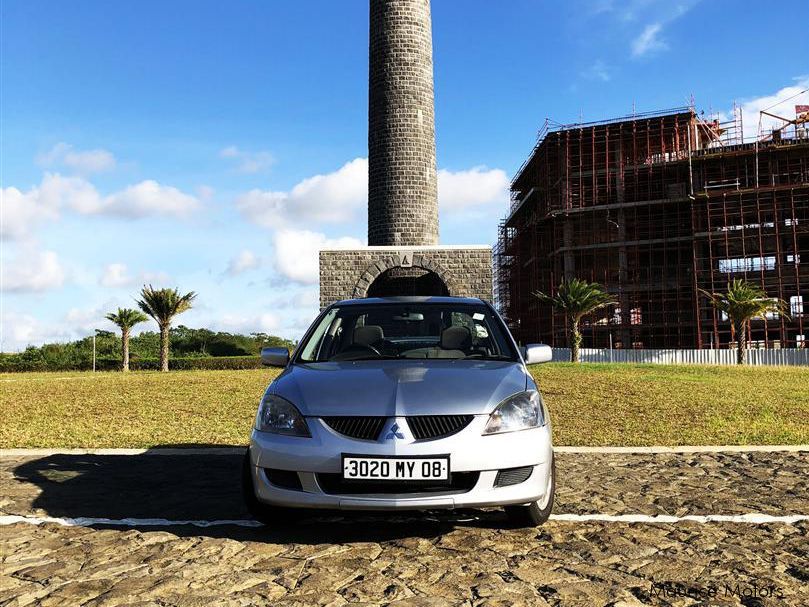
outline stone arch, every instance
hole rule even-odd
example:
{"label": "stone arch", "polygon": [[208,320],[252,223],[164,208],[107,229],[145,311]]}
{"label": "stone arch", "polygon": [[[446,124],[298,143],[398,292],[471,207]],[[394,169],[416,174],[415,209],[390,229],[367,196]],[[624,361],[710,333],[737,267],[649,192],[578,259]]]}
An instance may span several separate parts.
{"label": "stone arch", "polygon": [[443,281],[451,295],[455,295],[457,291],[456,284],[448,270],[438,263],[420,254],[413,254],[412,259],[412,266],[402,266],[402,256],[398,255],[389,256],[376,260],[368,265],[355,284],[352,295],[354,299],[366,297],[369,288],[378,277],[389,270],[399,267],[412,267],[419,268],[433,273]]}

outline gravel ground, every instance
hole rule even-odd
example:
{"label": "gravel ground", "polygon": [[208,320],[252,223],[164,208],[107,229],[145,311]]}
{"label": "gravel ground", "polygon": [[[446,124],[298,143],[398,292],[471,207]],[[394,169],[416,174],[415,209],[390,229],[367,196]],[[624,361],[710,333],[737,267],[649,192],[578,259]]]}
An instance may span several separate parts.
{"label": "gravel ground", "polygon": [[[809,593],[809,524],[694,523],[550,522],[540,529],[509,529],[499,510],[398,516],[328,515],[276,529],[224,526],[201,528],[191,526],[90,528],[18,523],[0,527],[0,605],[340,605],[347,603],[414,605],[569,605],[573,606],[684,605],[801,605]],[[763,513],[778,516],[809,513],[809,452],[792,453],[674,454],[559,454],[556,513],[682,515]],[[0,515],[214,520],[247,518],[238,495],[239,457],[234,455],[120,456],[56,455],[36,458],[4,458],[0,466]]]}

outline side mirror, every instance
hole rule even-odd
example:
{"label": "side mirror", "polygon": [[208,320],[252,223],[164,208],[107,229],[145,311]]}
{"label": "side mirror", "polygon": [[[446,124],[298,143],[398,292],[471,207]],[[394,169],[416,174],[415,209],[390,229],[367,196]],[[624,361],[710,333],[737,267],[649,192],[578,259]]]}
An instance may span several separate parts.
{"label": "side mirror", "polygon": [[523,357],[526,364],[535,364],[548,362],[552,360],[553,354],[550,346],[543,344],[528,344],[524,349]]}
{"label": "side mirror", "polygon": [[290,357],[289,352],[286,348],[262,348],[261,353],[262,364],[266,366],[281,367],[285,367],[288,365]]}

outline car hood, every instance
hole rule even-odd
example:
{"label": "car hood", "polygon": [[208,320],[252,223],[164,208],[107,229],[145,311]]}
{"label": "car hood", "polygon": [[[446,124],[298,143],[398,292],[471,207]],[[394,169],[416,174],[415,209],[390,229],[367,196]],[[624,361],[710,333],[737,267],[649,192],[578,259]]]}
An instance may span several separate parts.
{"label": "car hood", "polygon": [[528,378],[524,366],[517,362],[448,360],[412,361],[379,361],[329,362],[291,365],[270,385],[270,391],[292,402],[306,416],[331,416],[346,415],[391,417],[395,416],[449,414],[488,414],[504,399],[527,388]]}

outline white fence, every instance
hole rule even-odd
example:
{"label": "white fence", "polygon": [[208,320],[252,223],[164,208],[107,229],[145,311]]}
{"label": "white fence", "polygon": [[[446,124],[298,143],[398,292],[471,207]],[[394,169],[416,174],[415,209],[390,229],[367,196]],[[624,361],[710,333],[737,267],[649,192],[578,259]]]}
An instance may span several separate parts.
{"label": "white fence", "polygon": [[[707,349],[699,350],[677,349],[595,349],[581,348],[580,353],[580,362],[597,362],[606,363],[613,362],[675,364],[731,365],[736,364],[736,349]],[[747,355],[748,365],[809,365],[809,349],[749,349]],[[570,360],[570,350],[566,348],[553,348],[553,362],[566,362]]]}

